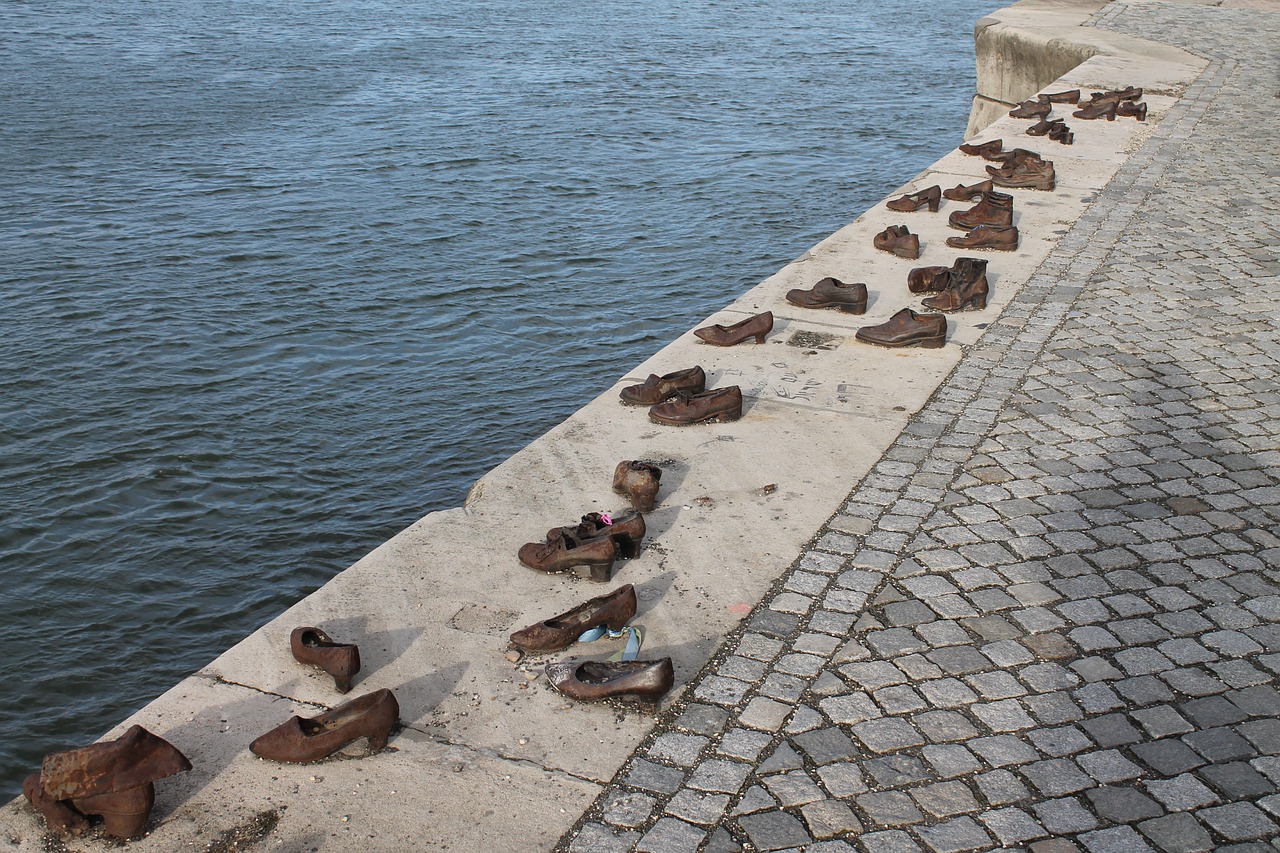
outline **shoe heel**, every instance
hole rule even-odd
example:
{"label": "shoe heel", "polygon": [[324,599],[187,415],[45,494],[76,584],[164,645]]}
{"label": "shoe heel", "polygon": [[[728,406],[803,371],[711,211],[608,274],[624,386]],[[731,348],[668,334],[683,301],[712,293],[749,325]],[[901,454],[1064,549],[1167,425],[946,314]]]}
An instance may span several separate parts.
{"label": "shoe heel", "polygon": [[860,315],[865,314],[866,308],[866,303],[861,304],[847,305],[841,305],[840,310],[845,313]]}
{"label": "shoe heel", "polygon": [[600,583],[607,582],[611,579],[613,564],[613,559],[607,562],[601,563],[584,564],[574,567],[574,571],[579,577],[583,577],[582,569],[588,569],[586,575],[591,581]]}
{"label": "shoe heel", "polygon": [[763,333],[755,335],[755,344],[761,344],[765,343],[767,333]]}
{"label": "shoe heel", "polygon": [[380,732],[376,732],[368,736],[368,751],[370,755],[381,751],[387,747],[390,731],[391,730],[387,729]]}
{"label": "shoe heel", "polygon": [[624,559],[631,559],[637,557],[640,551],[640,541],[634,538],[625,536],[618,537],[614,540],[618,550],[618,556]]}
{"label": "shoe heel", "polygon": [[938,213],[940,206],[940,201],[935,199],[927,201],[928,210],[932,213]]}
{"label": "shoe heel", "polygon": [[968,305],[976,310],[982,310],[986,309],[987,299],[985,295],[978,295],[969,300]]}

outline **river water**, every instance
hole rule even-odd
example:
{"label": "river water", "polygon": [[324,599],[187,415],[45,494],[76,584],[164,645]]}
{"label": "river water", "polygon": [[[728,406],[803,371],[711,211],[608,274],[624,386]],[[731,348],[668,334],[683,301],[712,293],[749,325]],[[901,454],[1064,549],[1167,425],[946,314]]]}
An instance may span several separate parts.
{"label": "river water", "polygon": [[473,0],[469,2],[209,0],[0,0],[0,656],[0,796],[13,795],[44,753],[85,744],[423,514],[459,504],[474,479],[593,397],[666,342],[852,218],[960,141],[973,88],[972,24],[1000,3],[969,0],[859,2],[708,0]]}

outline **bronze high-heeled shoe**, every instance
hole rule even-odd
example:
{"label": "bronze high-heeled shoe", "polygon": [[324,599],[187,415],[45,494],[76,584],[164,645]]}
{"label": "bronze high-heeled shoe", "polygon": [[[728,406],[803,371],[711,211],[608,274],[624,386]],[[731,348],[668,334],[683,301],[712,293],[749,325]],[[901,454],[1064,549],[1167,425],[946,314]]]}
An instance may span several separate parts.
{"label": "bronze high-heeled shoe", "polygon": [[548,544],[566,532],[585,543],[604,536],[612,537],[617,548],[619,558],[627,559],[638,557],[640,550],[640,545],[647,531],[645,519],[641,513],[632,511],[606,525],[601,513],[594,512],[583,515],[578,525],[553,528],[547,532],[546,540]]}
{"label": "bronze high-heeled shoe", "polygon": [[716,346],[732,346],[754,337],[757,344],[763,344],[767,335],[773,328],[774,319],[771,312],[767,311],[728,326],[717,324],[697,329],[693,333],[707,343]]}
{"label": "bronze high-heeled shoe", "polygon": [[1122,100],[1117,103],[1116,108],[1116,115],[1122,117],[1131,117],[1140,122],[1146,122],[1147,110],[1148,105],[1145,103],[1136,103],[1132,101]]}
{"label": "bronze high-heeled shoe", "polygon": [[[888,252],[898,257],[906,259],[918,259],[920,251],[919,236],[910,233],[906,226],[890,226],[883,231],[873,237],[873,247],[879,250]],[[862,310],[851,313],[863,313],[865,309],[865,298],[864,297]]]}
{"label": "bronze high-heeled shoe", "polygon": [[552,686],[565,695],[578,700],[593,701],[624,696],[628,696],[654,703],[670,690],[675,680],[671,658],[665,657],[653,661],[589,662],[559,662],[546,665],[546,674]]}
{"label": "bronze high-heeled shoe", "polygon": [[1051,119],[1045,118],[1026,129],[1026,134],[1032,136],[1043,136],[1047,135],[1060,126],[1065,126],[1065,121],[1062,119]]}
{"label": "bronze high-heeled shoe", "polygon": [[329,756],[357,740],[366,737],[370,756],[386,747],[390,731],[398,722],[399,705],[391,691],[384,688],[360,697],[312,718],[293,717],[250,743],[250,750],[261,757],[280,762],[307,763],[318,761]]}
{"label": "bronze high-heeled shoe", "polygon": [[1118,102],[1114,101],[1094,101],[1071,114],[1075,117],[1084,120],[1091,120],[1104,119],[1108,121],[1114,121],[1116,117]]}
{"label": "bronze high-heeled shoe", "polygon": [[1074,89],[1056,93],[1041,93],[1036,96],[1038,101],[1042,103],[1056,103],[1077,104],[1081,96],[1081,89]]}
{"label": "bronze high-heeled shoe", "polygon": [[590,579],[597,582],[607,582],[611,577],[613,565],[617,556],[617,546],[613,539],[607,536],[594,539],[585,542],[563,531],[549,543],[527,543],[518,550],[518,560],[527,567],[540,571],[551,573],[564,571],[578,567],[585,567],[589,572]]}
{"label": "bronze high-heeled shoe", "polygon": [[980,199],[983,193],[990,191],[995,187],[989,179],[967,186],[959,184],[954,188],[943,191],[943,197],[949,200],[965,202],[970,202]]}
{"label": "bronze high-heeled shoe", "polygon": [[635,614],[637,609],[637,599],[633,584],[627,584],[612,592],[592,599],[564,613],[522,629],[510,635],[510,641],[513,646],[530,653],[547,653],[561,650],[571,645],[585,632],[597,627],[604,626],[615,632],[620,631]]}
{"label": "bronze high-heeled shoe", "polygon": [[644,383],[623,388],[619,395],[623,403],[631,405],[655,405],[673,397],[682,390],[697,393],[705,389],[706,374],[699,365],[685,370],[677,371],[660,376],[652,373]]}
{"label": "bronze high-heeled shoe", "polygon": [[886,207],[897,212],[913,212],[926,205],[930,212],[938,212],[941,196],[941,187],[936,185],[915,193],[907,194],[886,203]]}
{"label": "bronze high-heeled shoe", "polygon": [[1033,100],[1029,100],[1023,102],[1017,107],[1009,111],[1008,115],[1015,118],[1030,119],[1040,119],[1049,115],[1052,110],[1052,105],[1047,102],[1041,102]]}
{"label": "bronze high-heeled shoe", "polygon": [[659,489],[662,469],[654,464],[637,460],[624,460],[615,467],[612,484],[614,491],[627,497],[635,509],[641,512],[651,512],[655,506],[656,495]]}
{"label": "bronze high-heeled shoe", "polygon": [[344,694],[350,691],[353,677],[361,668],[358,645],[352,644],[335,643],[321,628],[309,627],[297,627],[291,632],[290,643],[291,652],[298,662],[319,668],[334,678],[336,690]]}

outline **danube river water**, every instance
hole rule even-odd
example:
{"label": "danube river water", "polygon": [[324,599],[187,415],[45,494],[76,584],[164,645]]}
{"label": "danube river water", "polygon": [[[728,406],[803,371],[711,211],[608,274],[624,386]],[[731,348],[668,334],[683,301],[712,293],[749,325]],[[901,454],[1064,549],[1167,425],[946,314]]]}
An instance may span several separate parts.
{"label": "danube river water", "polygon": [[938,3],[709,0],[476,0],[472,2],[113,0],[0,0],[0,796],[13,795],[44,753],[85,744],[424,513],[459,504],[473,480],[607,387],[650,353],[843,224],[960,141],[973,88],[972,24],[999,2],[942,0]]}

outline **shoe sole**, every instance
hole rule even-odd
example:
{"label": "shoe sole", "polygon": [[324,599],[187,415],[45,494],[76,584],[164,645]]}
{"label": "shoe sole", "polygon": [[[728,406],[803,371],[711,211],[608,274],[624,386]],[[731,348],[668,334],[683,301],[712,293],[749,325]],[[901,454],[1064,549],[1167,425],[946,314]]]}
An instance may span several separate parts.
{"label": "shoe sole", "polygon": [[735,421],[741,418],[741,413],[730,417],[728,413],[720,413],[696,420],[680,421],[661,418],[650,414],[650,421],[660,424],[671,426],[689,426],[701,423],[722,422],[730,422]]}
{"label": "shoe sole", "polygon": [[931,348],[943,348],[945,344],[945,338],[934,338],[922,339],[901,343],[886,343],[855,336],[858,341],[887,348],[906,348],[910,347]]}

